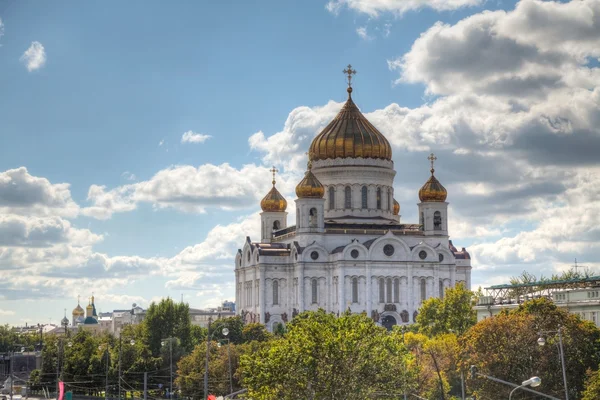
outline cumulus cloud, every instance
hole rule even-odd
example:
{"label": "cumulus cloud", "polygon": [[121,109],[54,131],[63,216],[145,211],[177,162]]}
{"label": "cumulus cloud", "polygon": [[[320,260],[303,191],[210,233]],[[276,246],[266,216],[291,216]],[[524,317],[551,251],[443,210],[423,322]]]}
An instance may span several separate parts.
{"label": "cumulus cloud", "polygon": [[[115,213],[134,210],[139,203],[150,203],[157,209],[172,208],[182,212],[197,213],[204,213],[207,208],[236,209],[255,207],[270,188],[270,173],[267,167],[250,164],[237,169],[225,163],[220,165],[205,164],[198,167],[188,166],[174,166],[160,171],[149,180],[122,186],[109,190],[105,186],[91,185],[88,194],[88,200],[94,204],[81,210],[83,214],[101,219],[109,218]],[[293,182],[288,182],[284,176],[279,176],[278,185],[283,192],[291,189]]]}
{"label": "cumulus cloud", "polygon": [[212,137],[211,135],[196,133],[190,130],[191,131],[188,131],[183,134],[181,139],[181,143],[197,143],[195,144],[203,143],[207,140]]}
{"label": "cumulus cloud", "polygon": [[20,59],[24,64],[29,72],[42,68],[46,62],[46,55],[44,47],[41,43],[37,41],[33,41],[30,46],[23,54]]}
{"label": "cumulus cloud", "polygon": [[0,172],[0,213],[33,216],[43,216],[56,215],[66,217],[76,217],[79,211],[79,207],[73,200],[69,189],[70,185],[66,183],[62,183],[52,184],[48,179],[32,176],[25,167]]}
{"label": "cumulus cloud", "polygon": [[399,16],[409,11],[418,10],[424,8],[430,8],[439,11],[443,11],[454,10],[459,8],[479,5],[483,3],[483,0],[330,0],[326,6],[327,10],[336,14],[345,7],[358,12],[366,14],[372,17],[376,17],[383,13],[391,13]]}

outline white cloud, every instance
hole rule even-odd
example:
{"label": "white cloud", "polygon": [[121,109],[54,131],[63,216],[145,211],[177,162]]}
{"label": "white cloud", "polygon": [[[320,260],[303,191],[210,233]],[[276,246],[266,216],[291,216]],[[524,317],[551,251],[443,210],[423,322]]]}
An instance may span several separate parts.
{"label": "white cloud", "polygon": [[[108,191],[105,186],[91,185],[88,194],[88,200],[94,204],[81,210],[83,214],[101,219],[110,218],[113,213],[132,211],[141,203],[151,203],[156,209],[171,208],[188,213],[205,213],[207,208],[238,209],[256,207],[259,201],[270,189],[270,173],[267,167],[257,166],[253,164],[246,165],[239,169],[234,168],[227,163],[219,165],[205,164],[198,167],[188,166],[175,166],[159,171],[149,180],[121,186]],[[282,192],[291,191],[296,180],[287,181],[285,174],[278,177],[278,186]]]}
{"label": "white cloud", "polygon": [[46,55],[44,47],[41,43],[37,41],[33,41],[30,46],[23,54],[20,59],[26,66],[27,70],[30,72],[38,69],[44,66],[46,62]]}
{"label": "white cloud", "polygon": [[327,10],[333,13],[337,14],[342,8],[347,7],[355,11],[366,14],[372,17],[376,17],[383,13],[391,13],[395,15],[401,15],[409,11],[418,10],[424,8],[430,8],[439,11],[445,11],[458,9],[464,7],[474,6],[482,4],[484,0],[330,0],[326,6]]}
{"label": "white cloud", "polygon": [[182,136],[181,141],[181,143],[203,143],[207,140],[212,137],[211,135],[196,133],[190,130],[190,131],[185,132]]}
{"label": "white cloud", "polygon": [[[1,18],[0,19],[0,39],[4,34],[4,24]],[[1,47],[1,43],[0,45]]]}
{"label": "white cloud", "polygon": [[11,310],[6,310],[0,309],[0,316],[10,316],[15,315],[15,312]]}
{"label": "white cloud", "polygon": [[24,167],[0,172],[0,213],[7,214],[14,214],[30,216],[43,216],[56,215],[66,217],[75,217],[79,212],[79,207],[73,200],[69,189],[70,185],[66,183],[53,184],[45,178],[35,177],[29,174],[28,170]]}
{"label": "white cloud", "polygon": [[368,31],[366,26],[361,26],[363,27],[358,27],[356,30],[356,32],[361,39],[364,40],[372,40],[373,38],[372,36],[368,34]]}
{"label": "white cloud", "polygon": [[164,145],[165,141],[163,138],[161,141],[160,139],[158,146],[160,147]]}

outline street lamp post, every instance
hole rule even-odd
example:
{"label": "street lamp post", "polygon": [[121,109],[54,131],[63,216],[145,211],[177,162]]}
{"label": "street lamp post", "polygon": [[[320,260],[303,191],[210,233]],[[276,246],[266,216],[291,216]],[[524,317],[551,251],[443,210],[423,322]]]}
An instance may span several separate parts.
{"label": "street lamp post", "polygon": [[105,386],[105,400],[109,399],[108,398],[108,392],[109,388],[108,383],[109,361],[109,360],[108,342],[104,346],[102,345],[99,346],[99,350],[101,350],[104,348],[106,356]]}
{"label": "street lamp post", "polygon": [[[228,339],[224,339],[222,340],[227,342],[228,363],[229,382],[230,384],[230,394],[233,393],[232,376],[232,367],[231,363],[230,346],[230,340]],[[221,347],[221,343],[219,343],[218,346]]]}
{"label": "street lamp post", "polygon": [[[119,355],[118,376],[118,383],[117,381],[118,387],[118,399],[121,400],[121,363],[122,358],[121,354],[122,346],[122,342],[121,333],[119,333]],[[130,345],[135,345],[135,342],[132,338],[130,341]]]}
{"label": "street lamp post", "polygon": [[170,364],[170,387],[169,389],[171,394],[173,393],[173,380],[172,361],[172,343],[173,337],[168,337],[170,338],[163,339],[161,343],[162,346],[165,346],[167,339],[169,342]]}
{"label": "street lamp post", "polygon": [[[208,396],[208,374],[209,360],[210,342],[213,336],[217,331],[210,333],[210,325],[212,321],[212,317],[209,317],[208,323],[207,340],[207,344],[205,364],[204,383],[204,396],[205,400]],[[221,333],[225,336],[229,335],[229,331],[226,327],[222,329]],[[231,380],[230,383],[231,385]]]}
{"label": "street lamp post", "polygon": [[561,364],[565,394],[565,400],[569,400],[568,386],[567,382],[565,361],[563,344],[562,337],[562,326],[559,325],[557,331],[552,331],[540,332],[540,336],[537,341],[538,345],[543,346],[545,345],[546,341],[542,335],[544,333],[557,333],[559,341],[558,345]]}
{"label": "street lamp post", "polygon": [[523,382],[522,382],[521,386],[516,387],[510,392],[509,396],[509,400],[511,400],[514,392],[519,389],[528,386],[532,387],[536,387],[541,384],[541,380],[539,377],[535,376]]}

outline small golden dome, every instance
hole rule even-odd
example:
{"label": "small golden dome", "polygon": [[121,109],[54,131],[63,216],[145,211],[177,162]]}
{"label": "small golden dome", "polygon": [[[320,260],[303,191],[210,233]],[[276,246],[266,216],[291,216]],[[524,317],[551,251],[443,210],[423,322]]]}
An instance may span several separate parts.
{"label": "small golden dome", "polygon": [[445,202],[447,195],[447,191],[439,181],[435,178],[434,173],[435,170],[432,167],[431,172],[431,176],[427,182],[423,185],[419,191],[419,199],[423,202]]}
{"label": "small golden dome", "polygon": [[335,158],[370,158],[392,160],[392,150],[389,142],[364,116],[352,100],[351,96],[352,88],[348,87],[348,99],[338,114],[313,140],[309,149],[309,156],[311,160],[321,160]]}
{"label": "small golden dome", "polygon": [[77,307],[74,308],[72,312],[72,315],[75,317],[80,316],[84,316],[85,312],[83,308],[78,304]]}
{"label": "small golden dome", "polygon": [[269,192],[261,201],[261,207],[263,211],[268,212],[284,212],[287,207],[287,202],[283,196],[279,193],[274,184],[272,188]]}
{"label": "small golden dome", "polygon": [[324,187],[312,172],[311,169],[311,162],[309,161],[308,169],[304,177],[296,187],[295,191],[298,198],[323,198],[325,191]]}
{"label": "small golden dome", "polygon": [[397,199],[393,199],[393,215],[399,215],[400,209],[400,204],[395,200]]}

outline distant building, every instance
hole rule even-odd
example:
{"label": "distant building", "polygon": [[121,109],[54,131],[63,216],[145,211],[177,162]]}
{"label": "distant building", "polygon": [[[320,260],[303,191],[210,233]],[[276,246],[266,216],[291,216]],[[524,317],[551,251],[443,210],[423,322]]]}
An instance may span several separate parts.
{"label": "distant building", "polygon": [[219,319],[232,317],[235,316],[235,304],[233,304],[233,310],[229,307],[222,307],[207,309],[194,309],[190,308],[190,316],[192,325],[196,325],[202,327],[208,327],[209,321],[213,322]]}
{"label": "distant building", "polygon": [[581,319],[590,321],[600,327],[600,275],[586,278],[555,281],[542,281],[515,285],[509,284],[493,286],[486,288],[486,296],[482,296],[475,307],[478,321],[496,315],[505,310],[511,310],[516,308],[525,301],[535,298],[545,297],[552,300],[557,306],[565,309],[569,312],[578,315]]}

